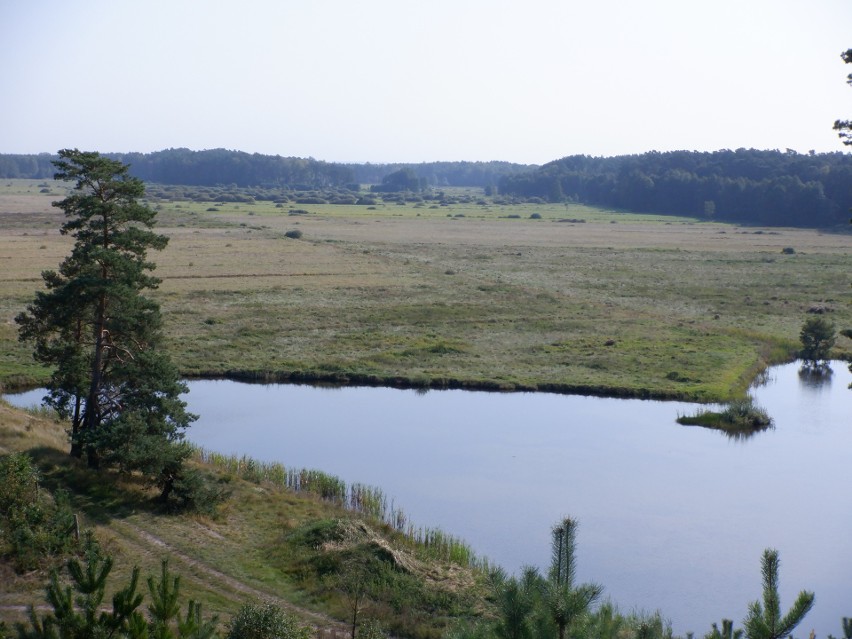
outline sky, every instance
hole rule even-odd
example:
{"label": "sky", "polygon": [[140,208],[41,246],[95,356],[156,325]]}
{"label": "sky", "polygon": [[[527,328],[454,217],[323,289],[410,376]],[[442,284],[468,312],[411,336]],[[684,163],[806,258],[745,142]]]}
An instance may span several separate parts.
{"label": "sky", "polygon": [[852,0],[226,0],[0,0],[0,153],[41,153],[67,148],[105,152],[146,152],[182,147],[197,150],[218,148],[340,162],[508,161],[535,165],[573,154],[607,156],[668,150],[771,149],[826,152],[845,150],[831,127],[835,119],[852,119],[852,91],[840,53],[852,47]]}

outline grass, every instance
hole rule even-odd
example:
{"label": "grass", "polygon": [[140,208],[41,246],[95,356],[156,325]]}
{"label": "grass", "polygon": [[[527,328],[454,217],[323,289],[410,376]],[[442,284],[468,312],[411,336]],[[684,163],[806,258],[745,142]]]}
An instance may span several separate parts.
{"label": "grass", "polygon": [[[718,401],[742,397],[750,381],[765,365],[790,359],[798,348],[798,332],[810,305],[829,305],[838,327],[852,326],[852,310],[848,302],[850,236],[795,229],[760,230],[663,216],[643,216],[577,205],[501,204],[476,196],[450,205],[378,203],[372,211],[366,206],[218,202],[152,200],[159,212],[160,230],[171,237],[169,248],[153,257],[164,282],[155,294],[163,308],[169,346],[180,369],[188,376],[228,375],[264,379],[551,391]],[[69,250],[69,240],[57,234],[61,216],[49,206],[55,198],[19,181],[0,194],[0,383],[12,387],[44,381],[46,373],[31,362],[28,346],[17,343],[13,320],[40,286],[40,271],[56,267]],[[838,340],[837,356],[850,356],[852,341]],[[295,229],[303,234],[298,242],[284,236]],[[308,211],[293,217],[288,210]],[[781,252],[792,245],[795,255]]]}
{"label": "grass", "polygon": [[764,409],[753,404],[751,398],[729,402],[722,411],[700,410],[693,415],[677,417],[677,422],[683,425],[695,425],[722,431],[727,435],[737,438],[748,437],[756,433],[772,427],[772,420]]}
{"label": "grass", "polygon": [[288,468],[279,463],[262,462],[246,456],[226,455],[197,448],[195,456],[197,460],[224,473],[236,475],[249,482],[270,485],[297,493],[312,495],[352,513],[359,515],[376,525],[401,534],[401,539],[407,540],[410,549],[428,558],[457,564],[464,568],[474,568],[486,572],[490,569],[487,560],[478,557],[465,542],[439,529],[415,527],[401,509],[389,504],[388,499],[380,488],[358,483],[347,486],[342,479],[319,470]]}
{"label": "grass", "polygon": [[[361,485],[345,486],[339,479],[316,471],[287,471],[279,464],[263,464],[247,458],[225,457],[199,451],[193,463],[227,485],[232,494],[215,517],[163,514],[152,501],[153,494],[132,476],[110,476],[90,470],[68,457],[64,427],[43,414],[27,413],[0,402],[0,454],[25,451],[35,460],[48,490],[64,487],[70,491],[71,503],[84,528],[93,529],[105,549],[117,558],[111,581],[113,589],[126,585],[133,565],[140,565],[143,576],[158,574],[160,561],[168,556],[173,573],[181,575],[181,598],[184,603],[191,598],[202,603],[205,612],[227,620],[244,603],[260,599],[272,601],[297,613],[305,622],[326,630],[326,636],[344,637],[346,601],[337,584],[342,566],[354,557],[370,563],[370,573],[384,584],[375,590],[365,614],[381,615],[389,628],[400,636],[435,638],[458,619],[488,610],[486,566],[475,560],[465,544],[436,530],[400,530],[386,522],[387,508],[367,506],[366,502],[386,502],[380,490]],[[14,574],[7,563],[0,561],[0,617],[9,621],[23,620],[25,606],[42,603],[48,569],[24,575]]]}

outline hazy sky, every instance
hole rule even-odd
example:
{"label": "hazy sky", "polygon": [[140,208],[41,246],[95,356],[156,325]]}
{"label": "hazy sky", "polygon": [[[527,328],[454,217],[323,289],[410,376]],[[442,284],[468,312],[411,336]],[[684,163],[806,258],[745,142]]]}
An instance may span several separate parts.
{"label": "hazy sky", "polygon": [[52,152],[68,147],[109,152],[223,148],[334,161],[411,162],[442,160],[502,160],[538,164],[571,154],[610,155],[679,149],[708,150],[745,148],[844,151],[831,126],[836,118],[852,118],[852,90],[844,81],[852,66],[843,64],[838,54],[852,46],[852,0],[359,0],[0,0],[0,92],[0,153]]}

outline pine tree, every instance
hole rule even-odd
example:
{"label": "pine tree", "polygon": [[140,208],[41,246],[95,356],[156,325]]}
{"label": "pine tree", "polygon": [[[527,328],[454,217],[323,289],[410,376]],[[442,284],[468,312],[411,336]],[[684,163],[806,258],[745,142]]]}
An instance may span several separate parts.
{"label": "pine tree", "polygon": [[[845,145],[852,145],[852,120],[837,120],[834,124],[833,128],[838,131],[838,135]],[[840,54],[842,59],[845,63],[852,63],[852,49],[849,49]],[[847,83],[852,85],[852,74],[847,75]]]}
{"label": "pine tree", "polygon": [[531,616],[534,612],[535,602],[533,595],[525,586],[524,582],[513,577],[501,584],[497,592],[497,603],[499,614],[499,620],[495,628],[496,634],[500,639],[531,639],[532,633]]}
{"label": "pine tree", "polygon": [[741,639],[744,632],[742,629],[733,630],[733,621],[729,619],[723,619],[721,632],[716,623],[712,623],[712,629],[710,633],[706,634],[704,639]]}
{"label": "pine tree", "polygon": [[800,331],[800,340],[802,347],[800,354],[806,368],[818,371],[827,369],[831,350],[835,344],[836,338],[835,327],[833,323],[821,317],[810,317],[804,323]]}
{"label": "pine tree", "polygon": [[186,617],[181,620],[179,599],[180,585],[180,577],[171,575],[168,568],[168,560],[164,559],[161,564],[161,573],[159,583],[151,576],[147,581],[151,602],[148,606],[151,619],[149,626],[151,639],[208,639],[217,636],[216,627],[218,623],[217,616],[205,621],[202,615],[202,606],[193,600],[188,601]]}
{"label": "pine tree", "polygon": [[59,151],[56,179],[76,182],[73,193],[56,204],[68,218],[59,231],[76,239],[71,253],[56,270],[42,273],[46,290],[38,292],[26,311],[17,317],[20,339],[34,343],[34,359],[53,368],[48,402],[71,423],[71,455],[85,457],[92,468],[108,463],[124,470],[140,470],[161,488],[163,496],[167,498],[189,449],[180,445],[184,430],[195,417],[187,413],[179,395],[186,390],[166,353],[161,348],[161,317],[158,304],[141,293],[158,286],[159,280],[150,274],[155,265],[147,260],[147,250],[162,250],[169,239],[152,231],[156,212],[137,202],[144,194],[144,184],[129,175],[129,167],[95,153],[67,150]]}
{"label": "pine tree", "polygon": [[19,623],[15,626],[20,639],[214,639],[219,636],[217,630],[218,620],[215,616],[207,620],[203,618],[201,605],[190,600],[185,618],[180,618],[178,605],[179,578],[170,576],[166,560],[162,562],[161,580],[147,579],[152,602],[149,606],[150,622],[138,611],[144,596],[137,592],[140,572],[138,567],[134,567],[128,585],[116,592],[112,599],[112,609],[108,610],[102,605],[113,564],[112,558],[102,554],[96,541],[90,536],[87,541],[84,563],[72,558],[66,565],[71,581],[71,585],[62,585],[56,572],[52,574],[46,592],[46,598],[53,611],[40,617],[31,607],[29,625]]}
{"label": "pine tree", "polygon": [[147,633],[139,634],[133,630],[146,626],[137,609],[142,601],[142,595],[136,592],[139,576],[139,568],[134,568],[129,585],[113,594],[112,611],[105,611],[102,606],[106,588],[106,583],[113,566],[112,558],[102,555],[96,542],[90,537],[87,542],[84,563],[72,558],[66,565],[73,584],[66,586],[61,585],[57,571],[52,573],[46,592],[46,599],[54,611],[39,618],[33,607],[30,611],[30,627],[16,623],[18,634],[21,639],[84,639],[107,637],[129,637],[133,639],[147,637]]}
{"label": "pine tree", "polygon": [[576,557],[576,534],[577,522],[568,517],[552,528],[552,559],[549,580],[545,589],[545,599],[552,618],[558,629],[559,639],[564,639],[567,629],[588,611],[589,607],[599,598],[603,590],[602,586],[595,584],[583,584],[575,587]]}
{"label": "pine tree", "polygon": [[773,549],[765,549],[762,559],[763,598],[763,605],[757,601],[750,604],[747,616],[743,622],[746,638],[751,639],[781,639],[791,634],[794,628],[798,625],[814,605],[814,593],[806,591],[801,591],[792,607],[785,616],[781,617],[780,606],[778,571],[780,563],[778,552]]}

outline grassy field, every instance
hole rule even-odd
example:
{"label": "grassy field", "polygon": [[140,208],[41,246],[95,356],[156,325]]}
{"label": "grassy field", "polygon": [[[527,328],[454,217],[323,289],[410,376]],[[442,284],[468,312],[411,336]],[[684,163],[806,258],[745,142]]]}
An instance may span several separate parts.
{"label": "grassy field", "polygon": [[[673,217],[636,215],[575,205],[502,205],[477,197],[445,206],[434,202],[380,203],[375,206],[200,202],[158,199],[159,230],[172,238],[167,250],[153,256],[163,283],[154,295],[161,301],[172,356],[186,375],[237,375],[260,378],[587,392],[602,394],[720,400],[740,396],[753,376],[768,363],[789,359],[798,347],[798,331],[812,306],[826,307],[839,329],[852,326],[850,251],[852,236],[807,230],[746,228]],[[30,181],[0,182],[0,381],[8,387],[42,381],[46,374],[32,363],[27,345],[17,344],[14,319],[41,285],[40,270],[56,267],[69,250],[70,240],[57,234],[62,215],[49,204],[63,195],[63,185]],[[850,356],[852,343],[841,336],[836,354]],[[284,236],[295,229],[303,233],[299,240]]]}

